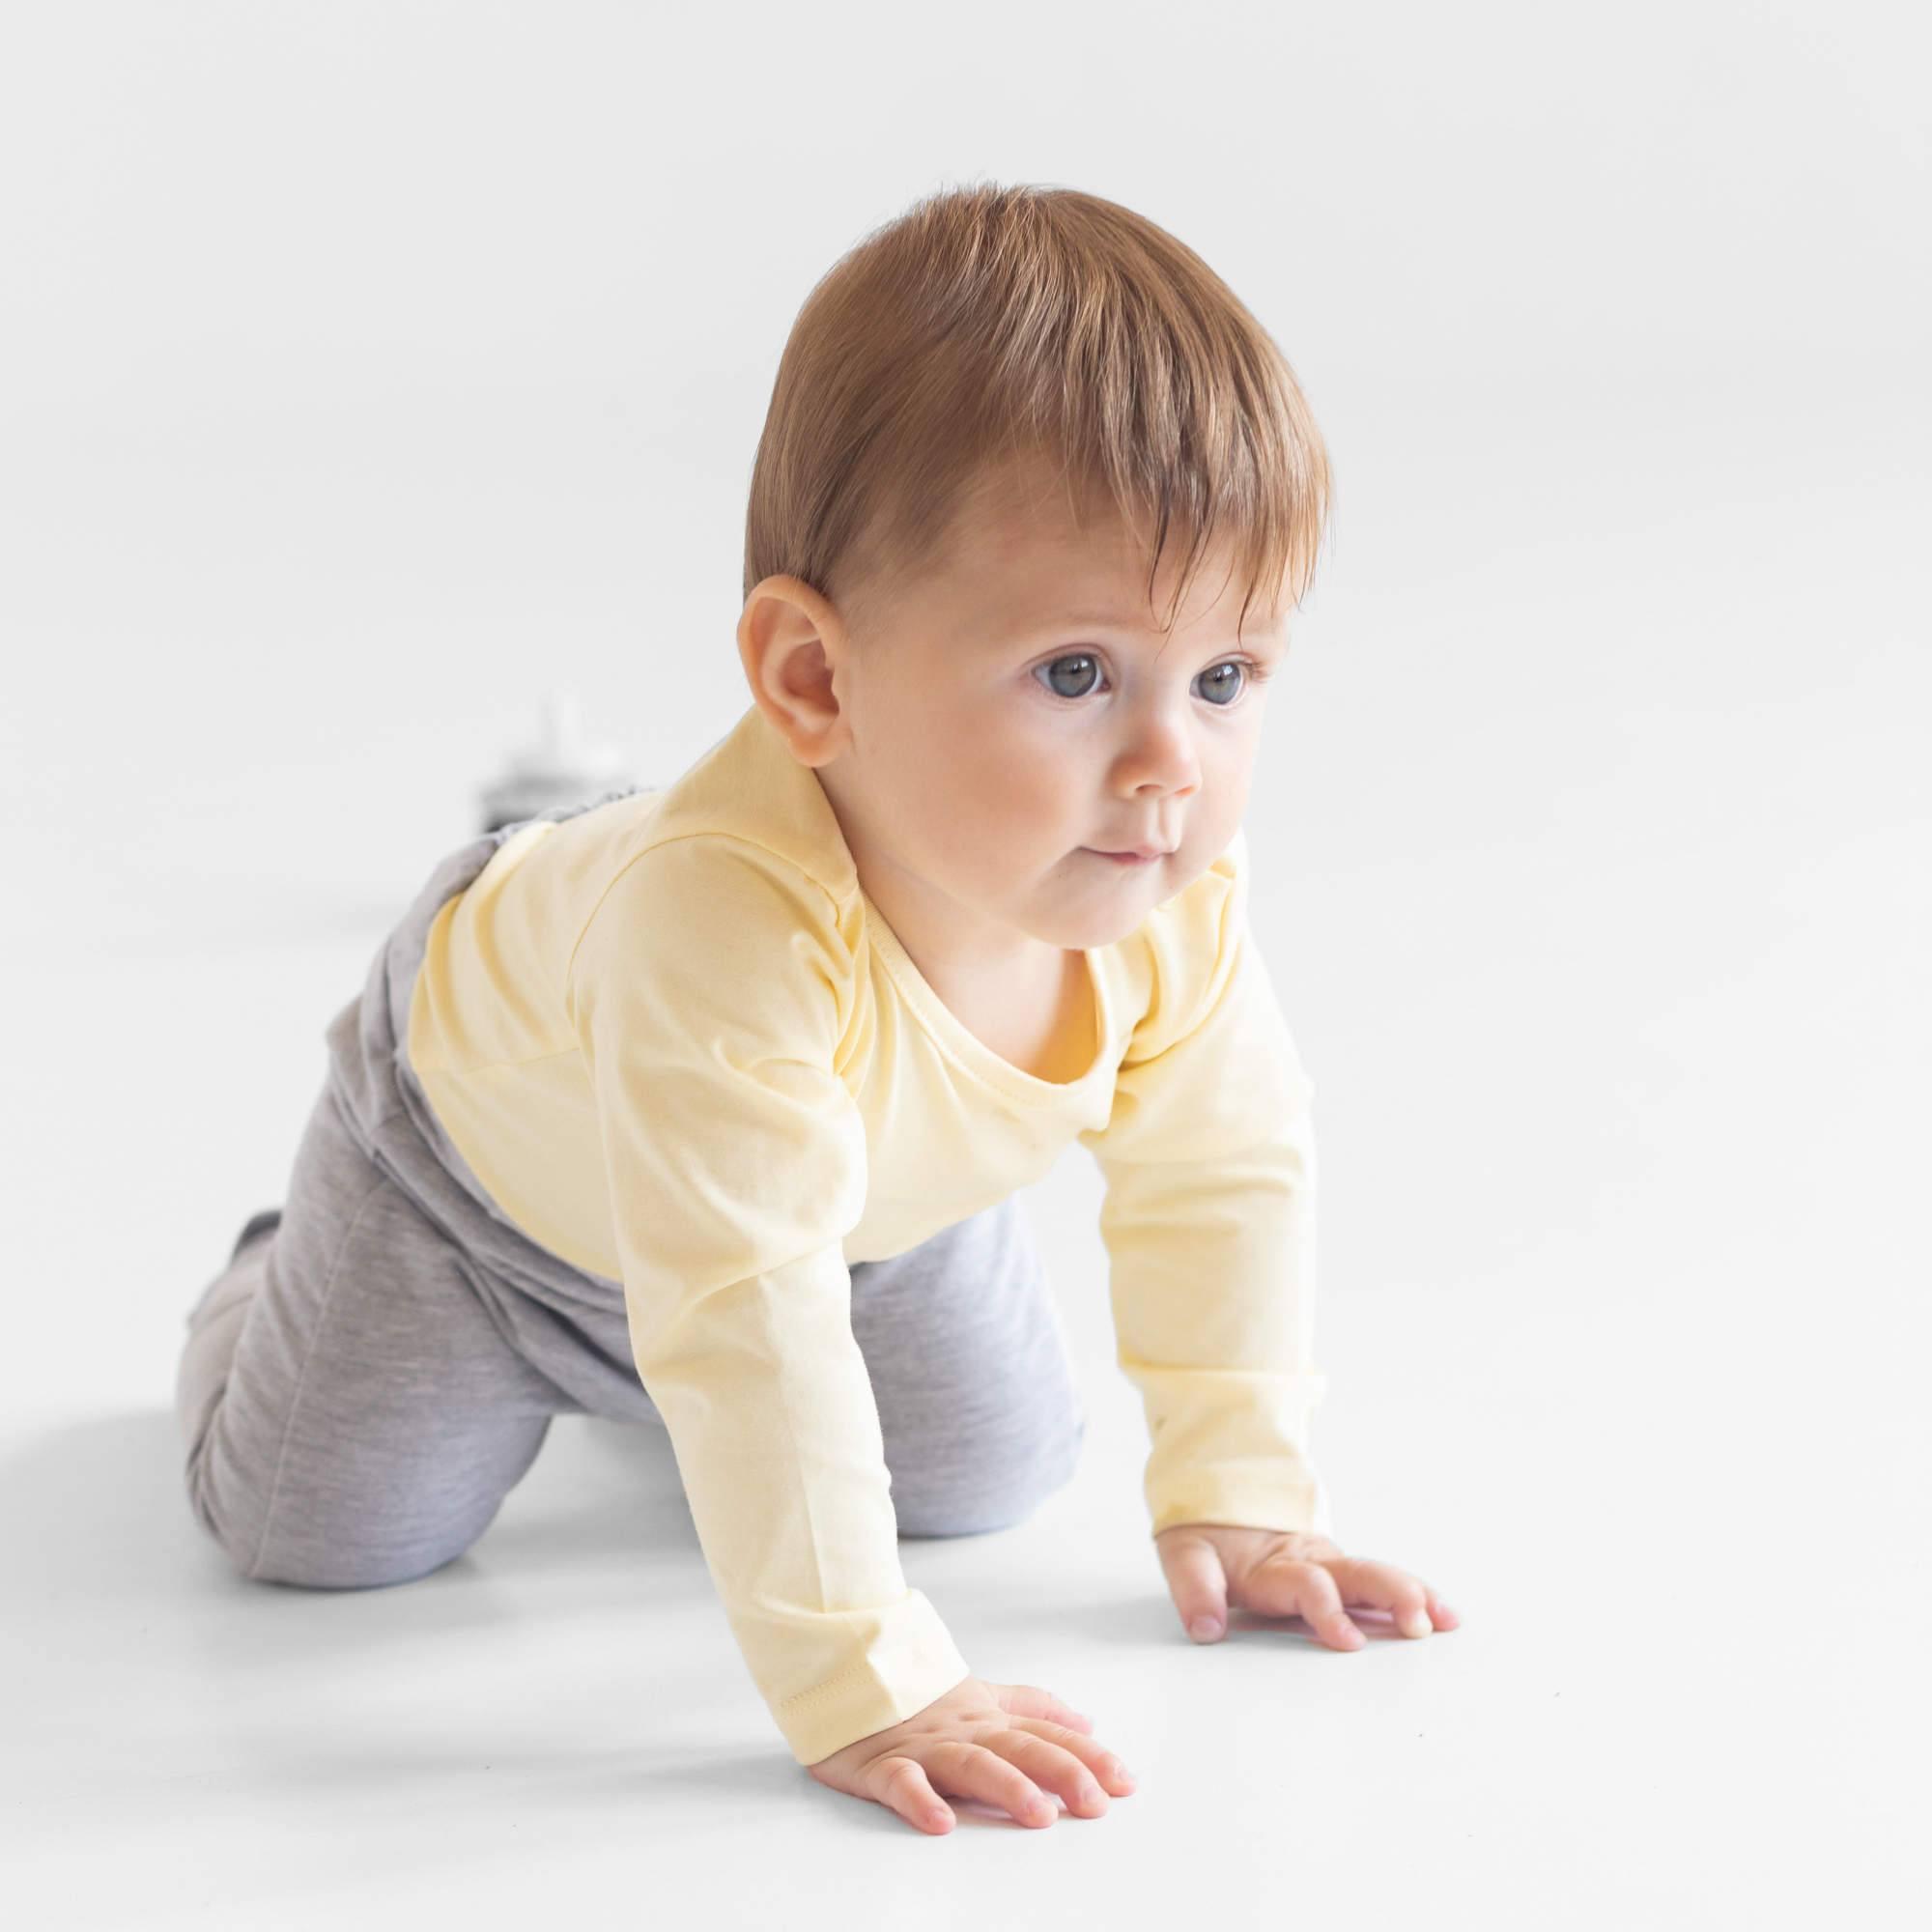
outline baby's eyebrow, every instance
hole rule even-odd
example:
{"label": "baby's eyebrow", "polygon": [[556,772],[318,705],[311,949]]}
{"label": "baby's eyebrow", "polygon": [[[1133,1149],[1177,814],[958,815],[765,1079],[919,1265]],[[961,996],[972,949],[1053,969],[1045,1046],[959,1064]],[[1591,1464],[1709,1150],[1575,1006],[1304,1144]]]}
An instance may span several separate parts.
{"label": "baby's eyebrow", "polygon": [[[1026,627],[1024,636],[1029,639],[1086,629],[1116,631],[1151,639],[1161,634],[1151,620],[1130,614],[1095,611],[1071,613],[1042,619]],[[1223,648],[1233,651],[1256,647],[1281,647],[1283,640],[1278,632],[1264,628],[1248,631],[1240,639],[1230,638]]]}
{"label": "baby's eyebrow", "polygon": [[1099,628],[1152,631],[1153,626],[1137,614],[1107,611],[1071,612],[1044,620],[1044,628],[1090,626]]}

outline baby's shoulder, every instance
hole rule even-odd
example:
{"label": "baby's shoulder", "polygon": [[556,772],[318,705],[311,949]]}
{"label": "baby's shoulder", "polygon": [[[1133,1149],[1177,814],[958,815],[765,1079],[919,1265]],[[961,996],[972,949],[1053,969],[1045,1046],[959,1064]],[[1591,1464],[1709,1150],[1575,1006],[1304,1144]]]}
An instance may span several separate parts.
{"label": "baby's shoulder", "polygon": [[594,893],[565,967],[565,994],[575,1005],[621,989],[621,997],[641,1009],[674,1001],[685,1011],[736,1004],[792,1010],[843,1009],[854,970],[855,935],[851,914],[831,886],[790,857],[733,833],[696,832],[645,841],[613,866]]}

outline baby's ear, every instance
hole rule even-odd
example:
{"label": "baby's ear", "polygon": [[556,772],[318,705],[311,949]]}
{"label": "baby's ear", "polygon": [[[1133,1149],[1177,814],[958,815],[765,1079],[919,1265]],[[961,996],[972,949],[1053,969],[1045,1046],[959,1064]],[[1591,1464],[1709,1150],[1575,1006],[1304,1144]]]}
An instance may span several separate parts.
{"label": "baby's ear", "polygon": [[736,632],[741,661],[753,698],[797,760],[812,768],[832,761],[849,735],[834,679],[851,651],[847,632],[835,607],[801,579],[781,575],[764,578],[749,595]]}

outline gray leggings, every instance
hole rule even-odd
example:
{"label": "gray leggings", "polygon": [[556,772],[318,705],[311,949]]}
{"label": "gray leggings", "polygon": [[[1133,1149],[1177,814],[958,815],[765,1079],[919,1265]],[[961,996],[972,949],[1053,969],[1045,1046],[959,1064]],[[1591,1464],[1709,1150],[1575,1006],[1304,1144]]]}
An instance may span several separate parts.
{"label": "gray leggings", "polygon": [[[572,1268],[506,1221],[437,1126],[408,1065],[399,1026],[430,917],[516,827],[485,835],[443,861],[375,958],[364,988],[329,1024],[330,1072],[299,1141],[282,1208],[252,1216],[230,1262],[190,1311],[175,1392],[192,1513],[246,1577],[314,1587],[368,1587],[421,1577],[468,1550],[536,1459],[554,1413],[585,1413],[665,1429],[632,1361],[620,1282]],[[873,1386],[900,1534],[947,1537],[1018,1523],[1073,1474],[1086,1426],[1046,1278],[1019,1202],[1009,1198],[892,1259],[851,1264],[851,1322]]]}

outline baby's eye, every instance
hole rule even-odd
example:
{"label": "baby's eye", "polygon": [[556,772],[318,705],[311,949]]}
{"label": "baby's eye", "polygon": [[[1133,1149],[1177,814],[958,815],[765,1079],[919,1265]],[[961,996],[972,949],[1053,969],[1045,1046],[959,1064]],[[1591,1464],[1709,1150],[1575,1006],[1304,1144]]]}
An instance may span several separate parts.
{"label": "baby's eye", "polygon": [[[1203,673],[1204,692],[1219,706],[1232,703],[1238,697],[1248,679],[1250,667],[1245,660],[1231,660]],[[1236,671],[1241,674],[1239,680],[1230,680],[1220,674]],[[1215,696],[1225,693],[1225,698]]]}
{"label": "baby's eye", "polygon": [[1044,672],[1055,695],[1071,699],[1086,696],[1094,687],[1090,684],[1079,690],[1065,690],[1053,681],[1055,673],[1061,670],[1063,667],[1087,667],[1097,672],[1097,661],[1091,654],[1066,655],[1037,668],[1039,672]]}

